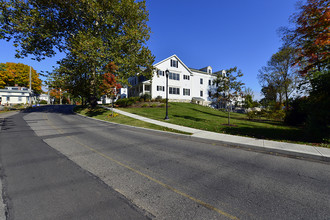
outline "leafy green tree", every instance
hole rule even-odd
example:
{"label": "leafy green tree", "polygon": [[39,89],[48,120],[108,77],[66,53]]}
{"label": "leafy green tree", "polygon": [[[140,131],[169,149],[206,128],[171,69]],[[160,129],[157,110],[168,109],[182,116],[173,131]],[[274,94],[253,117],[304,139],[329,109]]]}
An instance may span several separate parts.
{"label": "leafy green tree", "polygon": [[296,56],[295,51],[292,47],[284,46],[276,53],[272,55],[271,59],[267,62],[267,66],[262,67],[259,71],[258,77],[259,81],[263,88],[268,92],[270,88],[276,91],[280,104],[284,103],[283,102],[283,95],[285,98],[285,105],[288,110],[288,103],[290,94],[293,92],[296,86],[297,77],[298,77],[296,69],[293,65]]}
{"label": "leafy green tree", "polygon": [[244,103],[243,101],[244,108],[248,109],[249,108],[256,107],[255,104],[254,100],[253,102],[254,95],[253,90],[250,88],[245,88],[243,93],[244,99]]}
{"label": "leafy green tree", "polygon": [[247,108],[252,108],[253,106],[253,100],[251,95],[250,94],[246,94],[248,95],[245,95],[244,100],[244,108],[249,109]]}
{"label": "leafy green tree", "polygon": [[31,53],[38,60],[54,55],[57,50],[65,52],[67,56],[60,62],[60,67],[56,72],[67,80],[72,80],[67,84],[75,88],[83,86],[87,87],[82,96],[88,95],[89,102],[94,104],[98,94],[98,89],[101,81],[100,77],[104,72],[104,67],[110,62],[114,62],[118,68],[115,76],[127,83],[127,78],[139,72],[141,67],[147,68],[143,73],[149,79],[152,75],[154,57],[146,46],[146,42],[149,38],[150,29],[147,25],[148,17],[145,1],[123,0],[103,0],[97,1],[91,0],[77,1],[73,0],[63,1],[58,0],[52,1],[29,0],[31,1],[12,0],[8,1],[0,0],[0,13],[3,17],[0,24],[0,35],[8,40],[13,39],[17,50],[16,57],[25,57]]}
{"label": "leafy green tree", "polygon": [[312,80],[311,78],[311,85],[312,89],[310,93],[309,99],[310,105],[310,109],[306,123],[306,127],[309,135],[315,140],[320,141],[323,139],[329,143],[330,141],[330,116],[329,112],[330,108],[330,71],[315,72]]}
{"label": "leafy green tree", "polygon": [[216,87],[214,91],[211,91],[211,97],[217,101],[218,103],[225,102],[226,105],[228,110],[228,125],[230,125],[230,112],[229,105],[236,100],[240,95],[241,97],[242,86],[245,84],[240,81],[239,82],[239,78],[243,76],[242,72],[235,67],[224,71],[225,72],[219,72],[217,75],[216,79],[213,80],[213,84],[217,86]]}

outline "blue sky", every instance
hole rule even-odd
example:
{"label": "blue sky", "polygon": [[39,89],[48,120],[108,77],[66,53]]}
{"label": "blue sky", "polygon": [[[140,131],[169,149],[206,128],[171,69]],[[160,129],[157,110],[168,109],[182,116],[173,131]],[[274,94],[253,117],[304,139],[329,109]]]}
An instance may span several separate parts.
{"label": "blue sky", "polygon": [[[267,62],[273,53],[276,53],[281,44],[280,38],[277,33],[278,28],[289,25],[289,18],[295,11],[296,0],[206,0],[202,1],[198,0],[147,0],[147,7],[149,11],[149,25],[152,31],[150,39],[148,43],[149,48],[156,57],[156,62],[175,54],[189,67],[198,69],[210,65],[215,71],[236,66],[241,69],[244,75],[242,79],[246,86],[252,88],[255,92],[255,98],[259,100],[261,88],[257,79],[258,70]],[[40,62],[34,61],[29,58],[19,59],[14,59],[15,49],[10,43],[0,39],[0,62],[18,62],[30,65],[39,72],[44,71],[51,71],[57,60],[63,58],[63,55],[59,54],[52,58],[48,58]]]}

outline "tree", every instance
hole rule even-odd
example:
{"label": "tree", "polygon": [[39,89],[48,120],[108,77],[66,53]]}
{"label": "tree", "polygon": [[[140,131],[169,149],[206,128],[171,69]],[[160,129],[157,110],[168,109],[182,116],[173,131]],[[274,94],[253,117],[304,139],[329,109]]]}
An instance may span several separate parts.
{"label": "tree", "polygon": [[306,4],[299,3],[298,8],[300,10],[291,17],[291,22],[296,26],[292,29],[286,28],[282,28],[283,40],[288,44],[297,49],[297,56],[295,61],[300,67],[300,73],[303,75],[310,74],[313,70],[321,71],[329,68],[330,58],[330,40],[329,36],[330,20],[330,2],[327,0],[307,0]]}
{"label": "tree", "polygon": [[[1,63],[0,66],[1,66],[0,71],[0,88],[4,88],[6,86],[13,86],[17,84],[19,86],[25,87],[29,87],[29,78],[30,66],[20,63],[12,63],[8,62],[6,63]],[[31,70],[31,76],[32,84],[31,86],[33,91],[37,94],[41,94],[42,91],[41,86],[42,81],[39,78],[39,74],[32,67]]]}
{"label": "tree", "polygon": [[[86,90],[82,96],[87,96],[90,103],[95,101],[98,95],[97,91],[100,85],[100,76],[104,71],[104,66],[113,61],[118,67],[116,75],[121,81],[127,81],[128,77],[140,72],[141,66],[147,69],[142,73],[147,77],[152,77],[154,57],[145,45],[150,36],[150,29],[147,25],[148,17],[145,1],[123,0],[103,0],[97,1],[91,0],[77,1],[73,0],[63,1],[49,1],[31,0],[27,1],[15,0],[8,1],[0,0],[0,13],[3,17],[0,24],[0,35],[8,40],[14,39],[14,45],[19,48],[16,57],[25,57],[31,53],[38,60],[54,55],[57,50],[65,52],[67,56],[60,62],[60,68],[56,71],[66,79],[72,80],[69,84],[75,88],[85,85]],[[79,85],[75,85],[78,78]]]}
{"label": "tree", "polygon": [[[306,127],[306,135],[311,137],[314,141],[324,141],[329,143],[329,125],[330,121],[329,114],[330,103],[329,94],[329,88],[330,74],[329,70],[330,58],[330,40],[329,36],[330,20],[330,2],[327,0],[307,0],[305,4],[300,2],[298,9],[299,11],[290,18],[295,27],[291,28],[284,28],[282,32],[283,34],[283,39],[286,44],[296,48],[297,54],[294,65],[298,66],[301,75],[303,79],[303,84],[298,88],[307,96],[302,98],[299,97],[292,101],[295,105],[291,106],[290,112],[287,115],[286,121],[292,124],[299,123],[304,123]],[[298,111],[303,117],[294,117]]]}
{"label": "tree", "polygon": [[259,71],[258,77],[259,81],[263,88],[268,88],[263,91],[264,94],[269,92],[270,87],[275,90],[279,99],[280,104],[284,103],[283,102],[283,96],[285,96],[285,105],[288,110],[288,102],[290,94],[294,91],[297,78],[297,73],[296,69],[293,65],[296,56],[295,51],[293,48],[287,46],[283,46],[278,52],[272,55],[271,59],[267,62],[267,66],[262,67]]}
{"label": "tree", "polygon": [[237,98],[243,94],[241,94],[242,86],[245,84],[238,80],[238,78],[243,76],[240,69],[239,71],[236,67],[223,71],[218,73],[216,79],[213,80],[213,84],[217,86],[216,87],[214,91],[211,91],[211,97],[215,99],[219,103],[223,102],[224,101],[227,107],[228,111],[228,125],[230,125],[230,113],[229,106],[233,101],[237,100]]}
{"label": "tree", "polygon": [[244,98],[244,102],[243,104],[246,109],[254,107],[254,100],[253,102],[254,95],[253,90],[250,88],[245,88],[243,94]]}
{"label": "tree", "polygon": [[105,95],[114,99],[117,95],[119,91],[122,86],[118,83],[116,82],[118,81],[116,76],[113,74],[118,68],[114,63],[110,62],[106,67],[106,70],[107,72],[103,74],[103,82],[100,87],[102,96],[103,95]]}
{"label": "tree", "polygon": [[264,98],[262,100],[262,105],[267,106],[269,106],[270,103],[275,103],[277,100],[277,90],[276,86],[275,86],[271,83],[270,82],[267,86],[263,86],[261,90],[261,92],[264,96]]}

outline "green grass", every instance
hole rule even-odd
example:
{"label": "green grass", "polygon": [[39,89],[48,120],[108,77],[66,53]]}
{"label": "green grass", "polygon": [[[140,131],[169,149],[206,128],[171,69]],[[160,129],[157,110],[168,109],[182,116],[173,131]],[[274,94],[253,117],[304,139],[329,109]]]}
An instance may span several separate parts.
{"label": "green grass", "polygon": [[90,109],[85,107],[79,106],[78,106],[73,110],[77,113],[90,117],[102,120],[116,123],[120,124],[124,124],[133,126],[146,128],[164,131],[172,132],[191,135],[191,133],[184,132],[169,128],[149,123],[135,119],[122,115],[114,113],[115,117],[110,117],[112,116],[112,112],[106,109],[99,107],[98,107],[94,109]]}
{"label": "green grass", "polygon": [[[302,129],[298,127],[286,126],[282,122],[263,119],[264,120],[249,120],[245,114],[235,113],[230,114],[231,118],[230,123],[233,126],[228,126],[228,113],[207,107],[189,103],[170,103],[169,112],[169,116],[170,120],[167,122],[179,125],[210,131],[221,133],[243,136],[265,139],[279,141],[283,141],[295,143],[314,144],[309,142],[307,136]],[[158,120],[163,121],[165,116],[165,108],[121,108],[121,110]]]}

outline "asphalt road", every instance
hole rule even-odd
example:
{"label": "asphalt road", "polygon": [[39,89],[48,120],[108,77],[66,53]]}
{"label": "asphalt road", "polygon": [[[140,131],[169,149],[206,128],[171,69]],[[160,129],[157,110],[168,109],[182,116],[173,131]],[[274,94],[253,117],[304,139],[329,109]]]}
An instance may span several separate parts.
{"label": "asphalt road", "polygon": [[142,218],[165,219],[330,219],[330,164],[326,163],[302,160],[227,147],[219,143],[173,134],[101,122],[69,113],[72,106],[49,106],[14,115],[4,120],[0,134],[1,177],[3,188],[3,194],[8,213],[9,219],[137,219]]}

